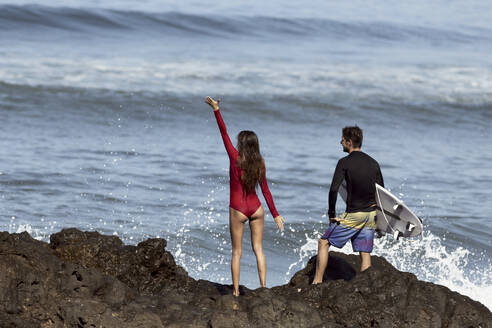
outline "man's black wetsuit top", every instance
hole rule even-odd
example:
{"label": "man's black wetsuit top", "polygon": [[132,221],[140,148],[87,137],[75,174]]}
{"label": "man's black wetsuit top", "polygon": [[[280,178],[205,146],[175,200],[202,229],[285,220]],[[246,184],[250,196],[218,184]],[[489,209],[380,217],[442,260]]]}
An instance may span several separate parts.
{"label": "man's black wetsuit top", "polygon": [[334,173],[329,193],[329,209],[328,214],[330,219],[336,217],[335,208],[338,190],[344,179],[346,180],[347,190],[347,203],[346,212],[350,213],[357,212],[368,212],[375,209],[372,205],[376,204],[375,197],[375,182],[384,187],[383,179],[379,165],[373,158],[361,151],[352,151],[349,155],[339,160]]}

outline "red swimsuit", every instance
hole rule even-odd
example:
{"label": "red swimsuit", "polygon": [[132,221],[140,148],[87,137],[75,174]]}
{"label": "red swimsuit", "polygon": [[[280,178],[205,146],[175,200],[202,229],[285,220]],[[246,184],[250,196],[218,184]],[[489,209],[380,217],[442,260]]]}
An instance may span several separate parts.
{"label": "red swimsuit", "polygon": [[[237,166],[238,152],[232,144],[227,132],[226,127],[219,110],[214,111],[214,112],[224,144],[230,160],[230,167],[229,171],[230,177],[230,207],[242,213],[249,218],[256,212],[261,205],[255,190],[248,193],[244,191],[241,179],[242,170]],[[261,190],[271,213],[274,218],[279,215],[276,209],[270,192],[267,184],[266,175],[265,176],[260,183]]]}

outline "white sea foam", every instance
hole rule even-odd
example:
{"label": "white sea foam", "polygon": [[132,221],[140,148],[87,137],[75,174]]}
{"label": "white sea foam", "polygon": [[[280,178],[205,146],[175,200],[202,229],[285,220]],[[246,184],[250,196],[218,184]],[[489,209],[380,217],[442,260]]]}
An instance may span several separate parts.
{"label": "white sea foam", "polygon": [[355,99],[388,99],[403,102],[443,102],[453,104],[479,105],[492,102],[492,71],[483,67],[474,67],[446,65],[431,67],[380,66],[374,67],[349,64],[337,65],[278,63],[259,60],[253,63],[195,60],[161,63],[146,59],[99,59],[42,58],[32,59],[5,55],[1,67],[0,81],[16,84],[89,88],[102,88],[111,90],[144,91],[203,94],[215,90],[230,94],[259,94],[282,95],[302,94],[333,95],[342,94]]}
{"label": "white sea foam", "polygon": [[[416,275],[418,279],[442,285],[480,302],[492,310],[492,264],[490,258],[487,254],[475,254],[464,248],[449,249],[443,245],[443,238],[436,236],[427,230],[419,239],[401,239],[397,241],[388,235],[375,241],[373,255],[382,256],[400,271],[410,272]],[[301,248],[299,254],[299,260],[291,265],[285,279],[290,278],[293,269],[298,270],[304,266],[309,258],[317,253],[317,243],[318,235],[310,236],[306,235],[306,241]],[[351,246],[348,242],[342,249],[332,249],[348,254],[353,254]],[[480,262],[480,267],[469,265],[470,257],[474,257],[474,262]]]}
{"label": "white sea foam", "polygon": [[[212,281],[223,282],[229,278],[224,277],[223,271],[226,260],[224,245],[228,243],[228,236],[227,232],[228,228],[216,207],[210,205],[214,202],[217,195],[225,192],[225,187],[217,182],[211,182],[212,186],[202,203],[203,210],[197,211],[192,208],[184,207],[182,217],[179,221],[181,225],[176,227],[177,229],[173,237],[176,241],[175,245],[170,245],[169,250],[172,252],[177,264],[183,267],[192,277],[204,278]],[[204,256],[204,251],[200,248],[209,245],[217,245],[213,257]],[[204,235],[200,235],[197,239],[193,239],[192,233],[200,230]],[[212,239],[212,244],[207,240]],[[205,241],[199,240],[204,237]]]}
{"label": "white sea foam", "polygon": [[[38,240],[42,240],[46,239],[47,236],[39,229],[34,229],[30,224],[24,223],[26,224],[20,224],[16,226],[14,225],[13,225],[9,228],[15,229],[15,233],[19,233],[26,232],[30,234],[34,239]],[[14,231],[8,231],[11,233]]]}

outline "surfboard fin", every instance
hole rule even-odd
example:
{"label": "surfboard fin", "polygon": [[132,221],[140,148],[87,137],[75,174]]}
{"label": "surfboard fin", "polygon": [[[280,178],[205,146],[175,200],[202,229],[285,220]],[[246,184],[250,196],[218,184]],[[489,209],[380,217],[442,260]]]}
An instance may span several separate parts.
{"label": "surfboard fin", "polygon": [[410,223],[409,222],[408,230],[411,231],[415,228],[415,225],[414,225]]}
{"label": "surfboard fin", "polygon": [[393,210],[396,211],[400,205],[401,204],[396,204],[393,206]]}
{"label": "surfboard fin", "polygon": [[400,231],[396,230],[395,231],[393,235],[394,239],[399,240],[399,238],[403,235]]}

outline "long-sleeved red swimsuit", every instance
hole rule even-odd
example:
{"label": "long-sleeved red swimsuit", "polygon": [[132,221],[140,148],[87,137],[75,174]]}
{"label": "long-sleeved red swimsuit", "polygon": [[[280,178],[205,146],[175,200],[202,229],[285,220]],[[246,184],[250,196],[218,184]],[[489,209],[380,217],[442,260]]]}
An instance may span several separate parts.
{"label": "long-sleeved red swimsuit", "polygon": [[[242,171],[237,165],[238,152],[232,144],[227,132],[226,127],[219,110],[214,111],[214,112],[221,135],[230,161],[229,176],[230,174],[230,207],[242,213],[249,218],[256,212],[261,205],[260,201],[255,191],[246,192],[241,181]],[[265,172],[265,176],[260,182],[260,186],[264,197],[271,213],[274,218],[279,215],[275,207],[272,196],[269,190],[266,177],[266,169]]]}

